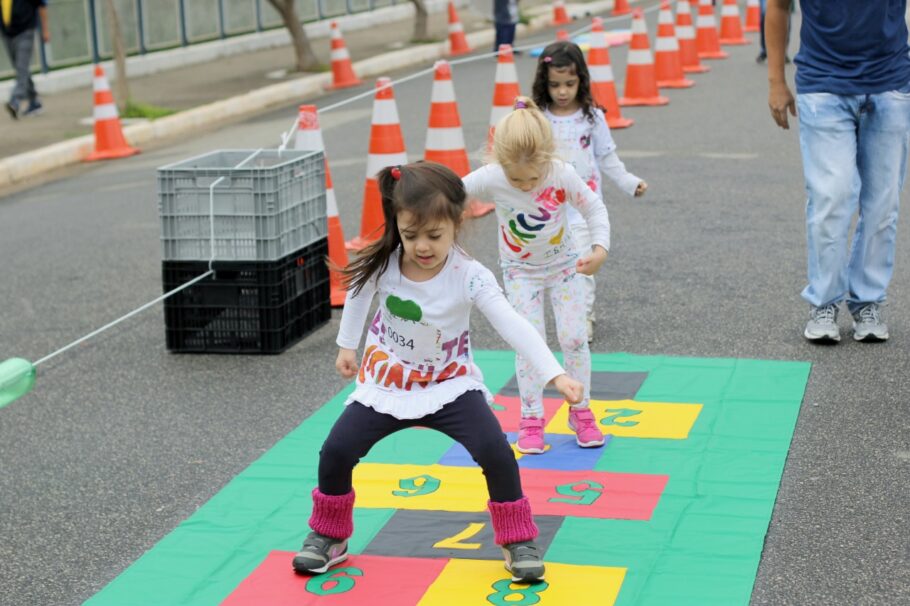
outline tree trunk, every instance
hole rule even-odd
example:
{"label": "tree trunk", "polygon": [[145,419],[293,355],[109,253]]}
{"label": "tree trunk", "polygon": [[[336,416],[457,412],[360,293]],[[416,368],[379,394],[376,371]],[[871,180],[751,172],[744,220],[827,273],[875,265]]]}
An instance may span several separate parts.
{"label": "tree trunk", "polygon": [[319,61],[313,51],[307,35],[297,15],[294,0],[268,0],[280,15],[284,24],[290,35],[295,55],[296,69],[300,71],[314,71],[320,67]]}
{"label": "tree trunk", "polygon": [[423,0],[411,0],[415,7],[415,18],[412,39],[414,41],[426,41],[430,39],[428,17],[428,12],[424,4]]}
{"label": "tree trunk", "polygon": [[130,96],[126,70],[126,56],[122,34],[120,28],[119,19],[114,5],[113,0],[105,0],[105,7],[113,56],[115,63],[115,73],[114,96],[117,103],[119,114],[124,115]]}

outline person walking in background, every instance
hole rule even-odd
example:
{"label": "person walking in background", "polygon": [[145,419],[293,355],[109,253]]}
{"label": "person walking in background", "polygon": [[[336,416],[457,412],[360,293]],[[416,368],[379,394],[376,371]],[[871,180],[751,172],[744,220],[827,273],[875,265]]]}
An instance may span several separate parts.
{"label": "person walking in background", "polygon": [[42,106],[31,76],[30,68],[35,40],[36,30],[40,23],[42,39],[47,44],[50,40],[46,0],[0,0],[0,32],[12,66],[16,74],[16,81],[6,107],[12,118],[17,120],[20,115],[21,102],[27,100],[28,104],[22,116],[33,116],[41,112]]}
{"label": "person walking in background", "polygon": [[[878,0],[869,3],[850,0],[803,0],[799,51],[795,58],[797,95],[795,100],[785,80],[784,62],[790,0],[768,0],[766,23],[770,113],[782,129],[789,129],[788,112],[800,120],[799,135],[807,194],[808,283],[801,295],[810,305],[810,315],[803,334],[809,341],[834,343],[841,339],[837,321],[839,305],[844,300],[853,318],[853,338],[858,341],[884,341],[890,336],[881,312],[893,271],[900,192],[905,178],[910,134],[910,59],[905,15],[907,0]],[[852,218],[858,214],[852,245],[848,240]]]}
{"label": "person walking in background", "polygon": [[[504,44],[513,45],[514,41],[516,28],[519,20],[518,0],[494,0],[493,6],[495,31],[494,52],[499,51],[499,45]],[[518,52],[513,50],[513,53],[518,54]]]}

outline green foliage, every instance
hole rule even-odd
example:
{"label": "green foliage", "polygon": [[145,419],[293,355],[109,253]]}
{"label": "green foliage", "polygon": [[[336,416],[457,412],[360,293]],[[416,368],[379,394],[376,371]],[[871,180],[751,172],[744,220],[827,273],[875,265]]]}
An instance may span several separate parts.
{"label": "green foliage", "polygon": [[176,113],[176,110],[138,102],[132,100],[128,101],[122,118],[144,118],[153,120]]}

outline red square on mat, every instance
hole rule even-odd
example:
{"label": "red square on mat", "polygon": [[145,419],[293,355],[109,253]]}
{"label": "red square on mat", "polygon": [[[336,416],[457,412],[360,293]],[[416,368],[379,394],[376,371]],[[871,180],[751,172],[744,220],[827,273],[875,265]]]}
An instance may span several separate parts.
{"label": "red square on mat", "polygon": [[575,470],[550,470],[525,468],[520,471],[524,493],[530,501],[533,512],[538,515],[568,516],[636,520],[649,520],[670,476]]}
{"label": "red square on mat", "polygon": [[[519,423],[521,415],[520,397],[512,396],[495,395],[494,398],[493,410],[494,414],[499,421],[504,432],[517,432],[519,429]],[[565,401],[561,399],[551,398],[543,398],[544,411],[545,419],[551,419],[556,413]]]}
{"label": "red square on mat", "polygon": [[324,574],[312,576],[295,574],[291,565],[294,552],[273,551],[263,561],[223,602],[221,606],[300,606],[321,605],[344,606],[395,606],[418,603],[429,587],[437,578],[449,559],[432,559],[353,555]]}

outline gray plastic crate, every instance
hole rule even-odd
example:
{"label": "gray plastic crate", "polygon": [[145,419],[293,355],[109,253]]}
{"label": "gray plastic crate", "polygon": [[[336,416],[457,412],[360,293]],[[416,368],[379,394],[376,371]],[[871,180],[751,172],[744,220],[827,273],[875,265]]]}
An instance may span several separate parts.
{"label": "gray plastic crate", "polygon": [[213,207],[215,258],[220,260],[259,261],[276,260],[327,236],[324,160],[322,151],[270,150],[222,150],[158,168],[158,192],[163,261],[207,261],[211,255],[211,230],[210,207]]}

